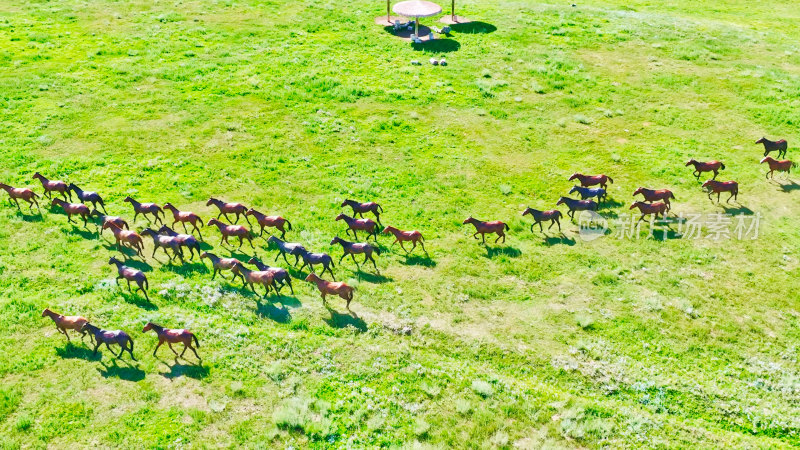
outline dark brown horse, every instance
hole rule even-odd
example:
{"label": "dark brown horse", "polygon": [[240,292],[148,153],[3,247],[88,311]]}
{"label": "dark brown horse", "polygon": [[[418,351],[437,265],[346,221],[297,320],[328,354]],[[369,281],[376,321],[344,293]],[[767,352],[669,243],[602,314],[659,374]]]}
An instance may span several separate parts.
{"label": "dark brown horse", "polygon": [[640,218],[637,222],[641,221],[648,215],[653,215],[657,219],[659,214],[665,219],[668,208],[666,204],[662,202],[650,203],[646,203],[641,201],[637,201],[632,204],[629,209],[638,208],[641,214]]}
{"label": "dark brown horse", "polygon": [[124,243],[131,248],[135,249],[138,254],[144,259],[143,248],[143,241],[140,235],[130,230],[124,230],[111,221],[105,221],[101,229],[101,230],[110,229],[115,238],[118,249],[118,251],[122,252],[122,243]]}
{"label": "dark brown horse", "polygon": [[197,231],[202,240],[202,237],[198,224],[202,227],[204,225],[200,216],[195,213],[188,211],[180,211],[175,206],[170,203],[165,203],[163,208],[170,211],[173,215],[173,222],[171,226],[173,229],[176,223],[181,223],[187,233],[188,231],[186,224],[188,223],[193,226],[193,231]]}
{"label": "dark brown horse", "polygon": [[556,206],[563,204],[567,205],[569,210],[567,214],[574,221],[574,213],[577,211],[596,211],[598,207],[597,203],[591,200],[578,200],[567,197],[561,197],[556,204]]}
{"label": "dark brown horse", "polygon": [[138,286],[137,290],[142,291],[149,303],[149,297],[146,290],[149,289],[149,284],[145,275],[142,271],[126,266],[120,261],[114,257],[109,258],[109,264],[113,264],[116,265],[118,271],[118,275],[116,279],[117,284],[119,284],[119,279],[124,279],[127,281],[129,292],[131,292],[131,281],[136,282]]}
{"label": "dark brown horse", "polygon": [[718,203],[720,200],[720,196],[722,192],[730,192],[731,194],[729,198],[725,202],[729,202],[732,197],[736,201],[738,201],[738,183],[734,181],[721,182],[713,180],[708,180],[701,186],[704,188],[709,188],[708,196],[711,201],[712,194],[716,193],[718,197]]}
{"label": "dark brown horse", "polygon": [[[228,203],[218,199],[211,197],[207,202],[206,206],[214,205],[218,208],[219,212],[217,219],[224,215],[226,220],[230,223],[238,223],[238,221],[243,214],[249,225],[250,223],[247,214],[248,208],[240,203]],[[236,214],[236,220],[232,222],[227,214]]]}
{"label": "dark brown horse", "polygon": [[[407,253],[409,253],[415,249],[418,242],[427,256],[428,253],[424,246],[424,238],[420,231],[415,230],[407,231],[403,231],[391,226],[386,226],[382,232],[385,234],[390,233],[395,236],[395,241],[390,245],[390,249],[394,244],[399,243],[402,249]],[[411,250],[408,250],[404,247],[403,242],[408,242],[409,240],[413,245]]]}
{"label": "dark brown horse", "polygon": [[0,183],[0,187],[8,193],[9,197],[9,202],[13,201],[21,212],[21,209],[17,199],[22,199],[29,204],[29,208],[32,213],[32,206],[35,204],[39,210],[40,208],[37,199],[39,196],[32,190],[28,188],[14,188],[4,183]]}
{"label": "dark brown horse", "polygon": [[33,175],[33,179],[38,179],[43,186],[45,193],[48,199],[52,199],[52,192],[56,192],[63,196],[65,200],[72,200],[71,193],[68,187],[67,183],[59,180],[49,180],[42,175],[38,171]]}
{"label": "dark brown horse", "polygon": [[[93,355],[96,355],[100,345],[105,344],[109,351],[118,358],[121,358],[124,351],[129,351],[132,360],[136,361],[136,360],[133,354],[133,341],[129,335],[123,331],[119,330],[110,331],[101,329],[89,323],[83,325],[82,330],[88,331],[94,336],[95,344]],[[119,345],[121,349],[119,355],[116,355],[110,346],[112,344]]]}
{"label": "dark brown horse", "polygon": [[249,285],[254,294],[256,292],[253,284],[261,284],[265,289],[265,297],[269,294],[271,288],[277,292],[277,289],[274,284],[274,276],[272,272],[266,271],[253,271],[246,268],[240,261],[233,267],[232,271],[235,275],[241,277],[243,281],[243,286]]}
{"label": "dark brown horse", "polygon": [[[214,254],[209,252],[203,252],[200,256],[201,259],[206,258],[210,259],[213,269],[212,281],[218,272],[219,272],[222,278],[224,278],[224,275],[222,275],[222,271],[227,270],[232,270],[234,266],[241,262],[234,258],[221,258]],[[235,278],[236,274],[234,274],[231,279],[232,282]]]}
{"label": "dark brown horse", "polygon": [[91,202],[93,205],[94,210],[97,210],[98,203],[102,208],[104,213],[108,213],[105,208],[104,201],[101,197],[97,192],[85,191],[83,190],[73,183],[71,183],[68,187],[71,191],[75,193],[80,201],[84,203]]}
{"label": "dark brown horse", "polygon": [[63,200],[56,198],[52,198],[52,205],[56,205],[61,207],[66,214],[68,218],[68,222],[73,223],[77,223],[72,220],[72,215],[78,215],[83,219],[85,228],[88,222],[91,212],[87,206],[83,204],[79,203],[75,204],[73,203],[69,203]]}
{"label": "dark brown horse", "polygon": [[771,141],[763,137],[755,142],[757,144],[761,143],[764,147],[765,151],[763,156],[767,157],[771,151],[778,151],[778,158],[785,157],[786,152],[788,148],[788,144],[786,140]]}
{"label": "dark brown horse", "polygon": [[670,190],[666,189],[655,190],[639,187],[633,194],[634,197],[640,194],[644,197],[644,200],[648,202],[663,201],[667,206],[667,210],[671,209],[670,199],[675,199],[674,194]]}
{"label": "dark brown horse", "polygon": [[377,243],[378,225],[370,219],[357,219],[340,213],[335,220],[337,221],[341,220],[345,221],[348,227],[345,234],[350,235],[351,230],[354,239],[357,239],[357,231],[364,231],[368,233],[367,240],[371,234]]}
{"label": "dark brown horse", "polygon": [[505,231],[511,230],[508,225],[501,221],[481,221],[470,216],[470,217],[464,220],[462,224],[471,224],[477,229],[473,236],[476,240],[479,234],[481,235],[482,243],[485,244],[485,234],[489,234],[496,233],[498,236],[494,242],[497,243],[502,238],[504,244],[505,242]]}
{"label": "dark brown horse", "polygon": [[[153,240],[153,252],[151,256],[154,259],[157,249],[161,248],[168,257],[171,263],[175,259],[180,258],[183,262],[183,253],[178,239],[172,236],[159,235],[157,232],[149,228],[147,228],[141,231],[141,235],[149,235]],[[168,248],[172,250],[172,256],[167,251]]]}
{"label": "dark brown horse", "polygon": [[346,307],[348,311],[350,310],[349,306],[353,298],[354,288],[342,282],[330,282],[321,278],[312,272],[304,280],[315,283],[321,295],[324,305],[326,305],[326,295],[336,295],[347,301],[346,302]]}
{"label": "dark brown horse", "polygon": [[343,249],[343,254],[340,260],[340,265],[345,256],[350,255],[358,268],[360,266],[355,258],[355,254],[364,254],[365,257],[364,262],[371,261],[376,271],[379,272],[375,260],[372,255],[374,252],[380,255],[380,249],[367,243],[356,243],[343,240],[337,236],[330,242],[330,245],[340,244]]}
{"label": "dark brown horse", "polygon": [[716,160],[707,162],[699,162],[694,159],[690,159],[684,166],[694,165],[694,170],[693,174],[698,180],[703,172],[713,172],[714,174],[712,179],[716,179],[719,170],[725,170],[725,165],[721,162]]}
{"label": "dark brown horse", "polygon": [[[187,329],[170,329],[162,327],[149,321],[144,327],[142,331],[144,333],[152,330],[158,335],[158,343],[153,352],[153,356],[156,356],[157,349],[166,342],[175,355],[182,358],[187,349],[191,349],[201,363],[202,361],[192,343],[194,341],[195,346],[199,347],[199,343],[195,335]],[[172,346],[173,343],[181,343],[185,346],[183,350],[179,355]]]}
{"label": "dark brown horse", "polygon": [[579,173],[575,173],[569,178],[569,182],[573,180],[578,179],[582,187],[589,187],[595,185],[600,185],[601,188],[606,189],[608,182],[612,183],[614,182],[612,178],[604,174],[598,175],[586,175]]}
{"label": "dark brown horse", "polygon": [[135,213],[133,221],[135,222],[138,215],[141,214],[150,222],[150,219],[148,218],[148,214],[153,215],[155,219],[154,222],[164,224],[160,216],[164,216],[164,212],[160,206],[154,203],[141,203],[128,196],[122,201],[131,203],[134,209]]}
{"label": "dark brown horse", "polygon": [[274,245],[278,248],[279,252],[275,259],[276,262],[281,255],[287,264],[289,264],[286,254],[294,255],[296,260],[294,266],[296,267],[299,262],[300,256],[308,251],[299,243],[289,243],[280,239],[275,236],[271,236],[267,241],[269,245]]}
{"label": "dark brown horse", "polygon": [[240,243],[239,248],[241,248],[244,239],[248,240],[249,243],[254,250],[251,233],[246,227],[239,225],[227,225],[215,218],[211,218],[207,224],[208,226],[215,225],[217,226],[222,236],[220,243],[220,246],[223,242],[229,244],[228,238],[231,236],[238,237]]}
{"label": "dark brown horse", "polygon": [[280,296],[280,289],[286,285],[288,285],[293,295],[294,295],[293,287],[291,281],[291,277],[287,270],[281,268],[268,266],[268,265],[262,262],[258,258],[254,257],[247,262],[256,266],[259,271],[271,272],[275,283],[273,285]]}
{"label": "dark brown horse", "polygon": [[247,211],[246,216],[254,216],[257,222],[260,226],[260,235],[263,236],[265,227],[271,227],[275,228],[281,232],[281,239],[285,238],[286,229],[285,226],[288,226],[288,230],[292,230],[292,225],[288,220],[280,216],[268,216],[251,208]]}
{"label": "dark brown horse", "polygon": [[783,172],[787,172],[787,177],[790,172],[791,168],[796,167],[796,163],[794,163],[790,160],[783,160],[779,161],[769,156],[767,156],[760,161],[760,164],[767,162],[770,170],[766,174],[766,178],[774,177],[774,171]]}
{"label": "dark brown horse", "polygon": [[193,260],[195,251],[199,257],[201,253],[201,249],[199,241],[192,234],[179,234],[164,224],[158,231],[159,234],[170,236],[177,240],[181,249],[185,248],[189,250],[190,254],[190,260]]}
{"label": "dark brown horse", "polygon": [[98,216],[101,220],[101,228],[98,234],[102,234],[102,231],[107,228],[105,227],[106,223],[111,223],[121,229],[129,229],[129,225],[122,217],[116,216],[110,216],[104,215],[95,209],[91,212],[93,216]]}
{"label": "dark brown horse", "polygon": [[529,229],[533,232],[534,225],[538,224],[540,227],[540,232],[543,232],[542,222],[547,220],[551,222],[548,228],[549,231],[553,225],[558,225],[559,232],[561,231],[560,224],[560,218],[564,215],[557,209],[545,211],[537,210],[529,207],[523,211],[522,216],[529,214],[533,216],[534,222]]}
{"label": "dark brown horse", "polygon": [[374,202],[367,202],[363,203],[355,201],[356,200],[345,199],[340,206],[342,207],[349,206],[352,208],[354,215],[358,214],[363,219],[363,213],[368,212],[372,212],[375,216],[378,223],[380,224],[380,213],[384,211],[381,206]]}
{"label": "dark brown horse", "polygon": [[333,280],[336,280],[331,268],[335,266],[331,256],[326,253],[314,253],[304,250],[300,255],[304,262],[304,264],[298,269],[302,271],[306,264],[314,274],[314,265],[322,264],[323,268],[321,274],[324,274],[326,270],[330,273]]}

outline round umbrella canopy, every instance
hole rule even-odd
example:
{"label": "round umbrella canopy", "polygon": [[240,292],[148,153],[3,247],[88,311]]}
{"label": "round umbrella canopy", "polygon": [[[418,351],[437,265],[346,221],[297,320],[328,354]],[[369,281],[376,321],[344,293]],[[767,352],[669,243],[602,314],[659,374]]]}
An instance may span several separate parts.
{"label": "round umbrella canopy", "polygon": [[408,17],[413,17],[416,19],[415,28],[415,35],[418,31],[419,19],[421,17],[429,17],[439,14],[442,10],[440,6],[432,2],[421,0],[406,0],[398,3],[394,5],[393,10],[396,13]]}

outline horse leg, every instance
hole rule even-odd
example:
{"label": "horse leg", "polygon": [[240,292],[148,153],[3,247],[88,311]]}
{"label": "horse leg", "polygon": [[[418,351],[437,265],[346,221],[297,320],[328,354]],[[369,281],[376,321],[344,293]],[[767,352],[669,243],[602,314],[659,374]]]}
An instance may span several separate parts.
{"label": "horse leg", "polygon": [[478,233],[477,231],[473,234],[473,238],[478,239]]}
{"label": "horse leg", "polygon": [[247,238],[248,242],[252,249],[254,249],[254,247],[252,242],[252,238],[248,236]]}
{"label": "horse leg", "polygon": [[174,349],[171,344],[171,342],[167,341],[168,346],[173,353],[178,357],[179,355]]}
{"label": "horse leg", "polygon": [[730,202],[731,198],[733,198],[735,193],[732,191],[730,196],[729,197],[726,201],[726,202]]}
{"label": "horse leg", "polygon": [[127,285],[130,293],[131,291],[132,293],[131,289],[130,280],[126,279]]}
{"label": "horse leg", "polygon": [[149,303],[149,297],[146,290],[144,289],[143,284],[142,282],[137,282],[137,283],[139,287],[137,290],[142,292],[145,296],[146,299]]}
{"label": "horse leg", "polygon": [[93,355],[96,357],[99,346],[103,343],[98,339],[97,338],[96,343],[93,351]]}
{"label": "horse leg", "polygon": [[[379,272],[379,270],[377,267],[376,262],[373,257],[372,257],[370,253],[368,256],[369,259],[372,263],[376,271]],[[365,258],[365,262],[366,264],[366,259],[368,258]]]}
{"label": "horse leg", "polygon": [[428,253],[424,246],[424,242],[420,240],[420,244],[425,254],[428,255]]}
{"label": "horse leg", "polygon": [[156,356],[156,353],[159,348],[163,343],[164,341],[160,339],[159,340],[159,341],[154,349],[153,354],[153,356]]}
{"label": "horse leg", "polygon": [[346,252],[341,256],[339,264],[341,264],[343,260],[347,255],[348,253]]}
{"label": "horse leg", "polygon": [[[236,218],[234,222],[234,224],[238,224],[238,220],[240,219],[240,213],[238,212],[236,212],[236,216],[235,216]],[[227,219],[227,214],[226,217]]]}
{"label": "horse leg", "polygon": [[482,243],[483,244],[485,245],[485,233],[481,233]]}
{"label": "horse leg", "polygon": [[[402,241],[397,241],[403,250],[407,253],[409,253],[409,252],[404,246]],[[416,246],[416,244],[413,245]]]}
{"label": "horse leg", "polygon": [[336,282],[335,277],[331,269],[328,265],[324,265],[324,267],[322,272],[323,276],[326,269],[330,274],[334,282],[335,280]]}
{"label": "horse leg", "polygon": [[[16,198],[12,198],[16,204],[17,208],[21,211],[21,209],[17,199]],[[29,200],[30,207],[32,212],[32,203]]]}
{"label": "horse leg", "polygon": [[718,175],[718,169],[714,169],[714,175],[712,179],[714,179],[715,180]]}

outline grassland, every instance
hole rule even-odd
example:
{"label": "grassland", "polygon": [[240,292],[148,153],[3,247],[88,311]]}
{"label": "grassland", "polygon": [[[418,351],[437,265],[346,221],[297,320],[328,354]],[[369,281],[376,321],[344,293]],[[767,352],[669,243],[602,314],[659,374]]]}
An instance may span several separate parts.
{"label": "grassland", "polygon": [[[36,216],[0,207],[0,437],[3,447],[303,447],[444,446],[467,447],[793,447],[800,443],[798,211],[797,183],[764,181],[756,139],[764,135],[789,139],[793,159],[800,134],[800,12],[793,1],[594,1],[558,4],[459,1],[460,13],[485,23],[455,32],[449,44],[415,50],[372,24],[385,6],[379,2],[135,1],[0,2],[0,181],[42,189],[30,177],[36,170],[103,193],[112,213],[131,217],[125,195],[211,214],[204,202],[211,194],[286,216],[296,225],[289,237],[317,250],[340,254],[328,241],[343,229],[333,219],[343,198],[373,199],[384,205],[384,223],[424,231],[431,257],[405,257],[395,249],[379,257],[381,276],[337,265],[337,276],[358,288],[351,316],[337,300],[325,309],[311,286],[295,281],[297,294],[271,303],[211,277],[206,265],[131,261],[151,278],[152,304],[115,288],[108,258],[115,250],[91,228],[72,227],[54,208]],[[760,213],[758,240],[661,239],[600,239],[584,243],[565,220],[565,236],[532,234],[519,214],[525,207],[548,208],[571,187],[566,178],[575,171],[612,174],[610,217],[623,214],[636,186],[669,187],[677,194],[675,213]],[[139,364],[92,356],[85,343],[67,344],[40,312],[45,306],[132,333]],[[139,332],[146,321],[193,329],[200,337],[203,367],[150,356],[156,338]],[[722,207],[710,202],[683,163],[689,158],[724,160],[722,178],[741,182],[740,204]],[[460,222],[469,215],[512,225],[506,245],[478,246]],[[410,60],[444,55],[449,67],[411,66]],[[214,230],[206,230],[209,246],[224,254]],[[261,240],[256,255],[274,257]]]}

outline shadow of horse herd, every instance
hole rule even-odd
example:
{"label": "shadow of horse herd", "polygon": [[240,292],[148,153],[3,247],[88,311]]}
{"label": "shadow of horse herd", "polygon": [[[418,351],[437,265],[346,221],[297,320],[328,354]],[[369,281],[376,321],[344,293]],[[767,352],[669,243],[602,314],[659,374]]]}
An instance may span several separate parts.
{"label": "shadow of horse herd", "polygon": [[[253,255],[246,263],[235,257],[230,238],[238,240],[237,251],[246,243],[254,250],[253,239],[268,234],[268,249],[276,251],[275,262],[281,257],[300,274],[308,266],[309,274],[303,279],[315,286],[327,308],[327,295],[345,300],[348,313],[355,289],[351,286],[335,279],[333,257],[326,253],[309,251],[303,244],[286,241],[286,233],[292,231],[292,222],[278,215],[267,215],[242,204],[210,197],[205,206],[217,208],[218,216],[205,222],[197,213],[180,210],[171,204],[142,203],[129,196],[123,200],[133,208],[133,224],[140,214],[149,224],[137,233],[123,217],[107,215],[105,200],[97,192],[85,191],[73,183],[49,179],[36,171],[33,178],[39,180],[52,208],[62,210],[70,223],[77,224],[72,217],[81,218],[85,229],[91,220],[97,227],[97,238],[104,238],[104,230],[110,230],[116,249],[123,254],[125,261],[112,256],[107,262],[117,270],[116,284],[124,280],[131,295],[133,282],[149,304],[149,283],[145,273],[128,260],[137,256],[145,260],[145,237],[153,241],[151,259],[160,251],[169,258],[169,263],[186,263],[185,258],[208,259],[213,270],[212,280],[218,275],[227,280],[223,272],[231,272],[230,282],[241,281],[243,290],[249,287],[257,295],[256,286],[263,288],[265,298],[274,292],[277,296],[287,286],[293,295],[292,275],[284,268],[270,266]],[[398,243],[409,259],[418,245],[431,263],[422,234],[419,230],[406,231],[382,224],[380,219],[383,209],[378,203],[345,199],[340,206],[351,208],[352,216],[340,212],[334,220],[344,222],[346,235],[355,241],[349,241],[336,236],[329,244],[343,249],[338,265],[349,255],[361,274],[361,266],[356,256],[363,257],[361,264],[371,263],[377,276],[381,276],[374,256],[382,253],[377,239],[381,233],[395,237],[389,249]],[[41,316],[49,316],[69,342],[68,329],[88,337],[94,345],[94,356],[103,343],[119,359],[127,350],[133,360],[133,339],[124,331],[99,329],[82,316],[66,316],[45,309]],[[609,203],[607,185],[614,182],[610,176],[575,173],[568,180],[578,182],[568,193],[577,193],[578,199],[561,196],[555,206],[566,205],[568,217],[574,222],[576,212],[595,211],[604,203]],[[671,190],[640,187],[633,192],[634,199],[641,194],[643,201],[634,201],[628,209],[639,209],[639,223],[651,215],[650,227],[660,217],[665,221],[676,198]],[[738,201],[739,185],[736,181],[716,181],[719,172],[727,167],[719,160],[703,162],[691,159],[684,165],[693,167],[693,175],[699,180],[703,173],[714,173],[703,185],[711,201],[713,195],[730,194],[725,202]],[[169,329],[149,322],[142,331],[154,330],[159,339],[153,355],[166,342],[178,360],[189,348],[201,362],[196,350],[199,345],[197,337],[187,329]],[[768,164],[767,178],[774,177],[774,171],[788,173],[796,164],[789,160],[776,160],[768,155],[775,150],[783,158],[788,148],[786,140],[772,141],[762,138],[755,143],[764,145],[764,158],[759,162]],[[502,221],[484,221],[469,217],[462,223],[474,225],[474,238],[486,243],[486,234],[497,234],[494,243],[505,242],[509,225]],[[537,224],[544,235],[543,222],[549,222],[548,231],[555,225],[563,236],[560,220],[564,216],[559,209],[541,210],[526,208],[521,214],[532,216],[531,233]],[[9,201],[22,211],[19,200],[26,202],[31,212],[35,206],[41,216],[38,199],[43,198],[29,188],[17,188],[0,183],[9,196]],[[229,246],[230,258],[202,250],[203,237],[201,227],[215,226],[220,236],[220,246]],[[176,343],[184,344],[183,352],[178,354],[172,346]],[[121,347],[118,356],[111,348],[111,344]],[[168,227],[166,211],[172,214],[172,223]],[[358,242],[358,232],[365,236],[365,242]],[[178,225],[182,226],[184,234],[173,230]],[[250,226],[238,225],[241,218]],[[363,216],[371,212],[375,220]],[[79,203],[72,203],[74,193]],[[612,206],[622,206],[617,202],[610,202]],[[280,233],[280,237],[273,234],[272,229]],[[286,255],[295,257],[291,263]],[[323,278],[327,271],[330,281]]]}

